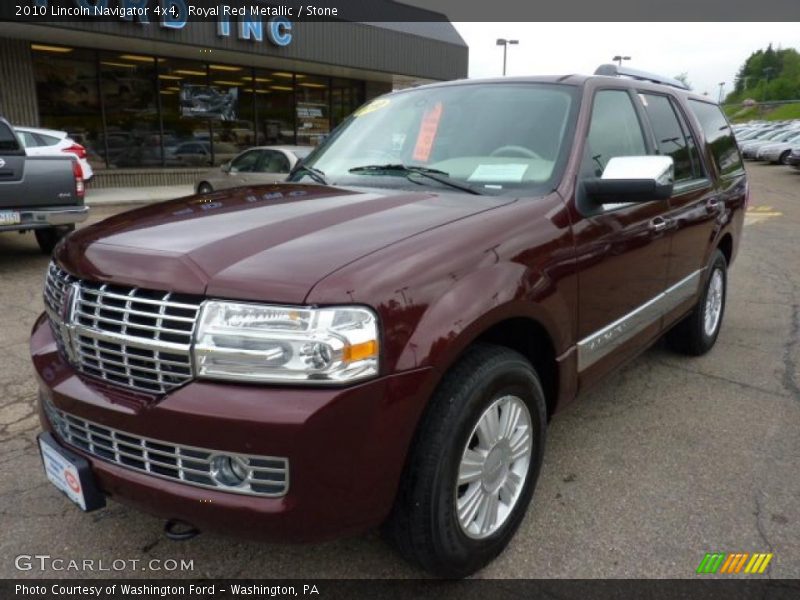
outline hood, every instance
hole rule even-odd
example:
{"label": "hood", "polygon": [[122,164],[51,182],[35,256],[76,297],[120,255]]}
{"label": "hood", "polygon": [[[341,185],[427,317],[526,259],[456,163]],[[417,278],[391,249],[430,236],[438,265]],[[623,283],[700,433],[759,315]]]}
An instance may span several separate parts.
{"label": "hood", "polygon": [[237,189],[169,201],[123,213],[74,233],[56,252],[56,261],[78,277],[97,281],[216,297],[271,302],[302,303],[314,284],[335,270],[366,255],[423,232],[513,202],[514,198],[395,190],[348,189],[310,185],[286,184]]}

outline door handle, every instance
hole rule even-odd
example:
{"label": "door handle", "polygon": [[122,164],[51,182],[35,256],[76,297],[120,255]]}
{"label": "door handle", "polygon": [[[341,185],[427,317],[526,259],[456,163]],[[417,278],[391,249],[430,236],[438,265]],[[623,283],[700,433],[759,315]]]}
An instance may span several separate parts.
{"label": "door handle", "polygon": [[653,231],[658,232],[665,230],[670,224],[670,220],[660,216],[653,218],[650,222],[650,227]]}
{"label": "door handle", "polygon": [[706,210],[711,213],[712,212],[716,212],[722,208],[722,202],[717,198],[712,198],[706,201]]}

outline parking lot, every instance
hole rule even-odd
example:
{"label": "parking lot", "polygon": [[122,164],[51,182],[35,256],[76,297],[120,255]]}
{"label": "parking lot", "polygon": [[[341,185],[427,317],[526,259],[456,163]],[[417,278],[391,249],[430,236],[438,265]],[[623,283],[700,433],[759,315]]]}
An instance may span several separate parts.
{"label": "parking lot", "polygon": [[[561,413],[551,424],[542,474],[528,515],[508,550],[477,577],[493,578],[691,577],[706,552],[774,552],[769,577],[800,578],[800,255],[800,170],[750,163],[752,194],[743,243],[730,275],[730,289],[724,325],[716,348],[707,356],[691,360],[673,354],[659,344]],[[47,258],[39,253],[32,235],[0,235],[0,465],[0,577],[95,576],[154,577],[420,577],[422,573],[406,565],[374,534],[313,546],[266,545],[207,533],[182,544],[168,541],[162,534],[162,521],[111,502],[105,510],[84,515],[44,479],[35,442],[38,425],[34,410],[36,390],[28,355],[28,332],[42,308],[41,289]],[[193,559],[194,570],[168,573],[128,569],[115,572],[81,573],[15,569],[15,556],[42,554],[69,560]],[[92,219],[106,217],[119,208],[95,209]]]}

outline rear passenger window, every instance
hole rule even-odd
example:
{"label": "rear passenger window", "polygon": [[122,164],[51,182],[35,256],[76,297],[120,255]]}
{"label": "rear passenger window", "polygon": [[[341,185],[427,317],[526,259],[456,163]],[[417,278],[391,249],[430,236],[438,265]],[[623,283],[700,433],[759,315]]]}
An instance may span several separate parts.
{"label": "rear passenger window", "polygon": [[20,154],[24,153],[17,139],[10,128],[0,122],[0,153],[11,153]]}
{"label": "rear passenger window", "polygon": [[714,159],[722,177],[737,175],[743,173],[744,169],[732,131],[728,122],[721,110],[717,105],[695,100],[689,100],[690,107],[699,121]]}
{"label": "rear passenger window", "polygon": [[590,164],[583,164],[583,173],[600,176],[611,158],[622,156],[640,156],[648,154],[640,123],[631,98],[627,91],[619,90],[603,90],[597,92],[594,99],[590,129],[588,134],[585,160]]}
{"label": "rear passenger window", "polygon": [[666,96],[640,92],[639,96],[644,106],[653,130],[659,155],[669,156],[674,160],[675,182],[686,181],[701,177],[702,173],[696,155],[696,146],[690,132],[679,118],[679,114],[671,100]]}

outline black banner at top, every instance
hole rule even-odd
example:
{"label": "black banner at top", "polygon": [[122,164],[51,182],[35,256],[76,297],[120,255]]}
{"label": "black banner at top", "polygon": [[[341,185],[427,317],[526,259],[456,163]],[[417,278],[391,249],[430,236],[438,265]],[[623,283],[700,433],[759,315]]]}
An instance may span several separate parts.
{"label": "black banner at top", "polygon": [[291,21],[414,22],[457,21],[584,21],[611,22],[662,21],[666,22],[715,21],[779,22],[800,21],[800,0],[760,0],[756,2],[735,2],[727,0],[507,0],[409,0],[405,3],[388,0],[4,0],[0,5],[0,20],[24,23],[50,23],[84,21],[130,21],[142,23],[157,23],[166,28],[181,29],[191,22],[284,19]]}

